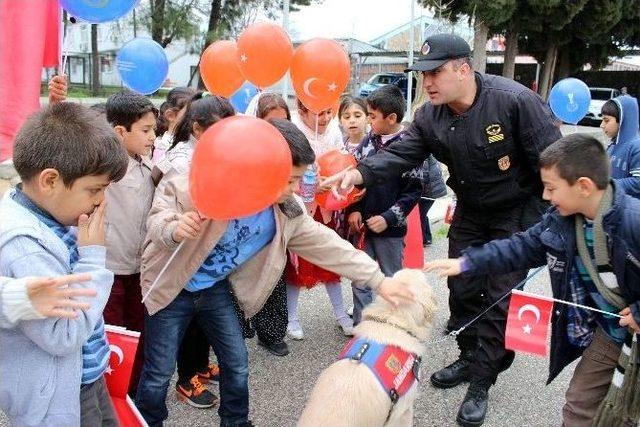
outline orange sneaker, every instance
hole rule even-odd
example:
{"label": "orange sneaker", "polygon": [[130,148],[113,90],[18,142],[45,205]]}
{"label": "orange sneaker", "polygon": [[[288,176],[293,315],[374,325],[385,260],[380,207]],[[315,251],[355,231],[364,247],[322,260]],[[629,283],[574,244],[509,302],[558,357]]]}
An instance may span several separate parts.
{"label": "orange sneaker", "polygon": [[189,404],[191,406],[198,408],[209,408],[216,405],[219,401],[218,397],[208,390],[199,380],[197,375],[193,376],[187,384],[176,384],[177,399],[182,402]]}
{"label": "orange sneaker", "polygon": [[208,365],[207,369],[203,372],[197,372],[197,375],[201,383],[207,384],[211,381],[219,381],[220,371],[219,366],[213,362],[212,364]]}

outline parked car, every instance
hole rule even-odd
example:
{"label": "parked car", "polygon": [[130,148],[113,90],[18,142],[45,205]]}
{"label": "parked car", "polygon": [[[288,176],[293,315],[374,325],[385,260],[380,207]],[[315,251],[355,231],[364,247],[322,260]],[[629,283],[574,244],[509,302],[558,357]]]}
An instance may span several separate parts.
{"label": "parked car", "polygon": [[581,120],[580,124],[591,126],[599,126],[602,120],[601,109],[604,104],[610,99],[617,97],[621,94],[619,90],[612,88],[590,87],[591,99],[588,112],[585,117]]}
{"label": "parked car", "polygon": [[[373,76],[364,84],[360,87],[359,96],[366,98],[373,91],[378,88],[388,84],[392,84],[398,86],[406,99],[407,93],[407,87],[408,81],[406,73],[380,73]],[[413,77],[412,96],[412,101],[415,97],[415,95],[417,80]]]}

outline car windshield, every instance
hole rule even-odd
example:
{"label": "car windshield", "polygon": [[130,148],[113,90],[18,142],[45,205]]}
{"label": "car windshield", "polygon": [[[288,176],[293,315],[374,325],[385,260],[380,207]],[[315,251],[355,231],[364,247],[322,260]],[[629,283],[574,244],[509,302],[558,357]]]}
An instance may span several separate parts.
{"label": "car windshield", "polygon": [[605,101],[611,99],[612,94],[612,90],[604,90],[590,89],[591,95],[591,99],[594,100],[601,100]]}
{"label": "car windshield", "polygon": [[377,84],[384,85],[393,83],[396,79],[397,77],[393,75],[383,74],[379,75],[375,75],[367,82],[370,84]]}

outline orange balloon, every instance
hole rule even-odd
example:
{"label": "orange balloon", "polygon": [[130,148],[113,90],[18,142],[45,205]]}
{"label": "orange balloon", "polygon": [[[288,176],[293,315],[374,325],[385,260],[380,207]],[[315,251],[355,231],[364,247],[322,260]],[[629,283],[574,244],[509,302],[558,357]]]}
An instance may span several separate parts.
{"label": "orange balloon", "polygon": [[196,209],[205,217],[218,220],[227,220],[251,215],[263,210],[277,201],[290,180],[292,168],[292,157],[287,143],[279,131],[267,121],[248,116],[235,116],[221,120],[206,130],[196,145],[191,165],[189,185],[191,198]]}
{"label": "orange balloon", "polygon": [[211,93],[229,98],[242,86],[244,80],[236,59],[237,53],[237,45],[235,41],[225,40],[221,40],[213,43],[206,48],[202,55],[200,62],[200,74],[207,89]]}
{"label": "orange balloon", "polygon": [[332,40],[320,38],[316,38],[304,43],[297,48],[294,53],[290,71],[293,87],[300,101],[310,110],[315,113],[331,108],[340,97],[347,85],[350,77],[350,63],[346,52],[340,44]]}
{"label": "orange balloon", "polygon": [[290,66],[293,54],[293,47],[288,35],[280,26],[270,23],[259,23],[250,26],[244,30],[238,39],[238,49],[237,58],[241,72],[247,80],[261,88],[265,88],[274,84],[283,77]]}
{"label": "orange balloon", "polygon": [[[320,156],[317,161],[319,168],[319,176],[328,177],[336,174],[342,171],[348,167],[354,167],[358,164],[355,158],[352,154],[339,150],[331,150]],[[364,192],[364,190],[359,191],[354,187],[346,196],[345,200],[338,200],[331,191],[322,192],[317,194],[315,198],[316,202],[322,207],[329,210],[340,210],[357,201]]]}

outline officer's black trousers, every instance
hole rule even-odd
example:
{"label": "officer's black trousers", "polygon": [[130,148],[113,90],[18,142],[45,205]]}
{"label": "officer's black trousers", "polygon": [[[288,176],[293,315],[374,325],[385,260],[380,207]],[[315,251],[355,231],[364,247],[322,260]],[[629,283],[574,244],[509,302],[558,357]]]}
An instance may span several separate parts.
{"label": "officer's black trousers", "polygon": [[[474,358],[471,368],[472,381],[482,380],[494,383],[499,372],[507,369],[513,361],[515,353],[504,349],[505,328],[509,296],[499,304],[463,331],[456,339],[461,352],[474,352]],[[459,202],[448,234],[449,240],[449,258],[458,258],[462,251],[470,246],[481,245],[495,239],[509,238],[514,232],[521,231],[522,206],[489,213],[480,213],[476,210],[466,209]],[[454,329],[458,329],[479,314],[524,278],[527,271],[520,271],[507,274],[469,277],[459,276],[448,278],[448,286],[450,291],[449,304],[451,314],[450,325]]]}

